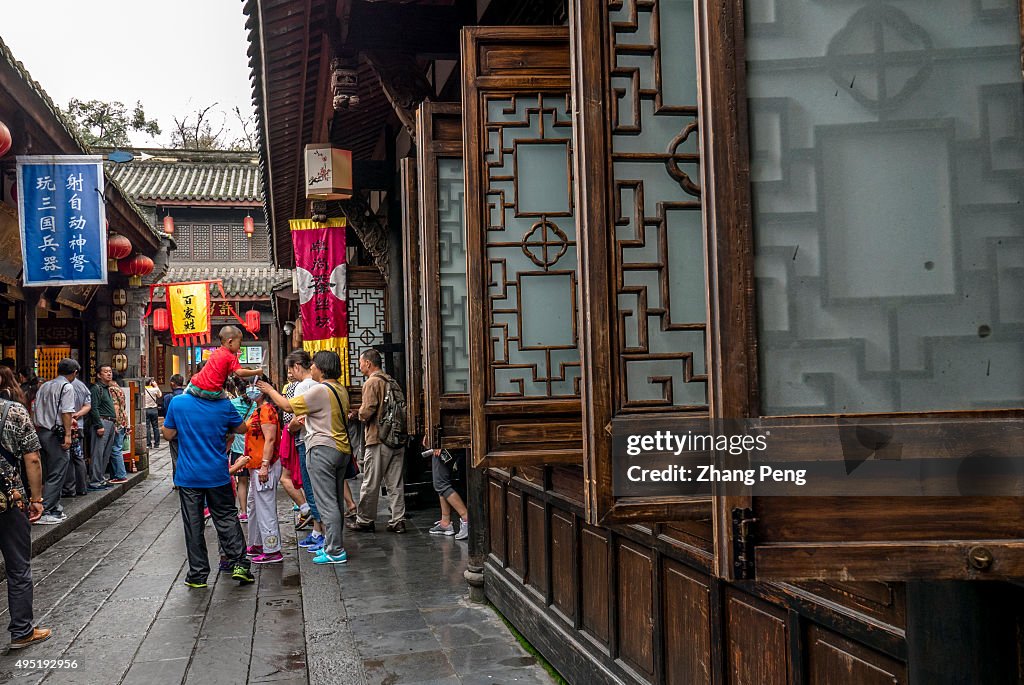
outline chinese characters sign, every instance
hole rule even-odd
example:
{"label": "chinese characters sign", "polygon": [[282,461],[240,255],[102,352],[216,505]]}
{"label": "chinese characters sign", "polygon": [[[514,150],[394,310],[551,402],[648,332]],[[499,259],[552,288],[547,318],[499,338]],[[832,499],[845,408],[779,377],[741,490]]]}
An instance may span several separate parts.
{"label": "chinese characters sign", "polygon": [[[295,255],[304,348],[311,353],[324,350],[336,351],[341,358],[343,373],[347,377],[348,361],[348,329],[346,259],[346,225],[344,219],[336,218],[324,223],[317,223],[310,220],[291,220],[290,225]],[[343,377],[341,381],[347,385],[349,378]]]}
{"label": "chinese characters sign", "polygon": [[209,281],[199,283],[183,283],[167,284],[166,289],[167,305],[171,320],[172,345],[195,345],[209,342],[211,329],[210,310]]}
{"label": "chinese characters sign", "polygon": [[24,265],[24,286],[34,286],[77,284],[105,284],[107,280],[104,180],[101,156],[19,156],[17,160],[19,211],[21,246]]}

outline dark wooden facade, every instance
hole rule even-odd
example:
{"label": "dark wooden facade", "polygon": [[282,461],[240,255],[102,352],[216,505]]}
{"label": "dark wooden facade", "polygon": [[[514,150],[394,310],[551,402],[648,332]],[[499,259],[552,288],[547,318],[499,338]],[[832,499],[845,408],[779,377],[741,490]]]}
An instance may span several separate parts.
{"label": "dark wooden facade", "polygon": [[[423,398],[411,415],[433,445],[469,450],[477,466],[469,480],[474,560],[484,572],[486,597],[573,683],[1010,683],[1024,679],[1020,498],[620,497],[613,493],[610,427],[615,419],[669,419],[697,427],[717,418],[754,418],[789,431],[794,458],[836,460],[821,432],[839,414],[870,422],[898,421],[917,427],[908,453],[936,444],[944,421],[958,417],[1014,433],[1022,423],[1021,389],[957,406],[912,407],[913,386],[924,374],[893,371],[897,400],[851,411],[778,399],[769,387],[782,337],[763,329],[770,280],[761,271],[783,248],[759,243],[758,226],[839,219],[780,204],[766,214],[765,188],[799,187],[801,167],[821,173],[823,153],[784,127],[800,124],[772,76],[820,69],[837,97],[848,97],[883,123],[820,126],[821,136],[922,129],[938,141],[924,111],[902,124],[898,110],[934,69],[958,59],[1017,58],[1007,46],[937,53],[917,11],[870,6],[849,14],[822,58],[768,59],[756,41],[783,35],[786,20],[811,20],[783,2],[572,1],[491,3],[479,14],[465,3],[451,2],[447,21],[465,24],[458,47],[441,33],[432,47],[412,46],[432,90],[416,110],[415,131],[400,130],[410,102],[389,99],[397,114],[383,126],[358,115],[363,139],[374,129],[381,150],[410,149],[392,190],[402,196],[406,333],[410,396]],[[852,35],[867,27],[899,38],[927,52],[918,76],[886,85],[836,88]],[[345,54],[387,50],[378,37],[361,47],[356,19],[385,6],[402,26],[423,18],[417,5],[351,2],[336,13]],[[1015,2],[973,5],[969,27],[1024,26]],[[1023,63],[984,87],[987,111],[1020,99]],[[986,180],[1019,198],[1019,164],[990,158]],[[793,155],[778,178],[762,164],[765,130]],[[904,302],[872,293],[867,304],[896,308]],[[810,268],[789,248],[789,276]],[[844,263],[822,248],[819,259],[839,273]],[[1024,144],[1012,126],[1001,139],[1006,146]],[[997,336],[1010,341],[1018,332],[1007,319]],[[457,67],[445,66],[456,47],[462,50]],[[826,340],[838,361],[844,347]],[[842,282],[854,294],[872,290]]]}

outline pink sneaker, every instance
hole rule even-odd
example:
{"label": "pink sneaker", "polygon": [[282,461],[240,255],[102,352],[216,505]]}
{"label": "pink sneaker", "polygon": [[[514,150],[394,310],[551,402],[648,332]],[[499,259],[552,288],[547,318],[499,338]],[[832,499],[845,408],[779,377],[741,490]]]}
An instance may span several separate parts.
{"label": "pink sneaker", "polygon": [[241,522],[247,522],[248,520],[247,514],[243,513],[238,514],[238,520]]}
{"label": "pink sneaker", "polygon": [[263,549],[262,545],[254,545],[247,547],[246,554],[251,557],[255,557],[263,554]]}
{"label": "pink sneaker", "polygon": [[258,555],[252,558],[252,563],[257,564],[265,564],[281,562],[283,561],[283,556],[281,552],[272,552]]}

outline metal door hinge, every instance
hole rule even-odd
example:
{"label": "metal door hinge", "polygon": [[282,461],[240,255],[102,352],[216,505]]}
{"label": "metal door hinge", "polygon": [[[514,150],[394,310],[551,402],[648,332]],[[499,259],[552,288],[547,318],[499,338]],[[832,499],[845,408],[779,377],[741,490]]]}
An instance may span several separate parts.
{"label": "metal door hinge", "polygon": [[754,541],[753,524],[757,521],[750,508],[732,508],[733,557],[734,575],[737,580],[749,580],[755,577],[754,557]]}

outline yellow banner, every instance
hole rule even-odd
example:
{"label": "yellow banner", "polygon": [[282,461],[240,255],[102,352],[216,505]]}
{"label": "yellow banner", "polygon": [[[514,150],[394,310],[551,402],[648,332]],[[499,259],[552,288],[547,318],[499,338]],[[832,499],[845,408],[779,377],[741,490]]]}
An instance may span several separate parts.
{"label": "yellow banner", "polygon": [[174,345],[194,345],[210,342],[210,310],[209,283],[180,283],[167,286],[167,308],[170,313],[172,341]]}

